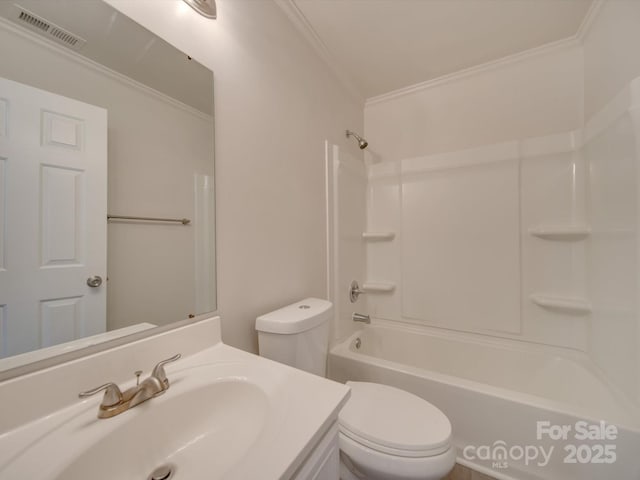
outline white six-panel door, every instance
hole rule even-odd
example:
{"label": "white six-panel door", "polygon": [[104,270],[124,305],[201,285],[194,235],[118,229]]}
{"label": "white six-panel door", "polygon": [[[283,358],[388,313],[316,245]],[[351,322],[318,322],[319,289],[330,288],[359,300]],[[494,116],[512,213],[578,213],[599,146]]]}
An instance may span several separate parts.
{"label": "white six-panel door", "polygon": [[[107,175],[107,110],[8,80],[0,78],[0,358],[103,332],[106,327],[106,225]],[[100,286],[90,287],[86,281],[95,275],[103,278]]]}

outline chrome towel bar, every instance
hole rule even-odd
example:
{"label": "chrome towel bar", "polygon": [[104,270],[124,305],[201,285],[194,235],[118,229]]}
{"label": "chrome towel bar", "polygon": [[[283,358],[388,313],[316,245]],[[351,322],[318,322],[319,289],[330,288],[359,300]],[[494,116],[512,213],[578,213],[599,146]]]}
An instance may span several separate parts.
{"label": "chrome towel bar", "polygon": [[157,222],[161,222],[180,223],[183,225],[187,225],[191,223],[191,220],[186,218],[179,219],[165,218],[145,217],[129,216],[111,215],[107,215],[107,220],[133,220],[140,221]]}

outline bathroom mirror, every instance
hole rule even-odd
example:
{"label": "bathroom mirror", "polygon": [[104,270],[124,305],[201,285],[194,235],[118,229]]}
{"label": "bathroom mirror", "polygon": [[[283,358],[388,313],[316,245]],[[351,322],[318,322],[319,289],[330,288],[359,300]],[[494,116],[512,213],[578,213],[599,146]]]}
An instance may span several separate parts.
{"label": "bathroom mirror", "polygon": [[135,338],[169,328],[176,322],[216,309],[215,265],[213,73],[101,0],[17,0],[0,3],[0,240],[0,379],[15,369],[30,363],[133,334]]}

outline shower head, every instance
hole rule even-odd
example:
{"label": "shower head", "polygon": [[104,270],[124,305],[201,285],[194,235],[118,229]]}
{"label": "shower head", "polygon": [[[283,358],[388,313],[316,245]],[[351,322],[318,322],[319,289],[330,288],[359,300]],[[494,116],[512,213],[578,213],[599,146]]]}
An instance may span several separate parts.
{"label": "shower head", "polygon": [[358,142],[359,148],[362,150],[368,147],[368,142],[363,138],[354,132],[350,131],[351,130],[346,130],[346,136],[347,138],[351,136],[353,136]]}

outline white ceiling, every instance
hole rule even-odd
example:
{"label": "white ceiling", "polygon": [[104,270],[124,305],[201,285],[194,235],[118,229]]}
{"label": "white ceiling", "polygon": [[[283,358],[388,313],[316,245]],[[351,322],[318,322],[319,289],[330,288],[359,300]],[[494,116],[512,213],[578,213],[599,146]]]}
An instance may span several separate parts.
{"label": "white ceiling", "polygon": [[[212,116],[213,102],[213,73],[203,66],[124,15],[118,12],[102,0],[0,0],[0,15],[24,28],[25,24],[17,19],[20,12],[16,5],[69,32],[86,40],[86,44],[76,52],[81,55]],[[43,33],[38,29],[30,28],[32,32]],[[24,65],[28,65],[27,58]]]}
{"label": "white ceiling", "polygon": [[363,97],[368,98],[422,82],[575,35],[591,4],[591,0],[290,0],[322,43],[341,71],[351,80]]}

